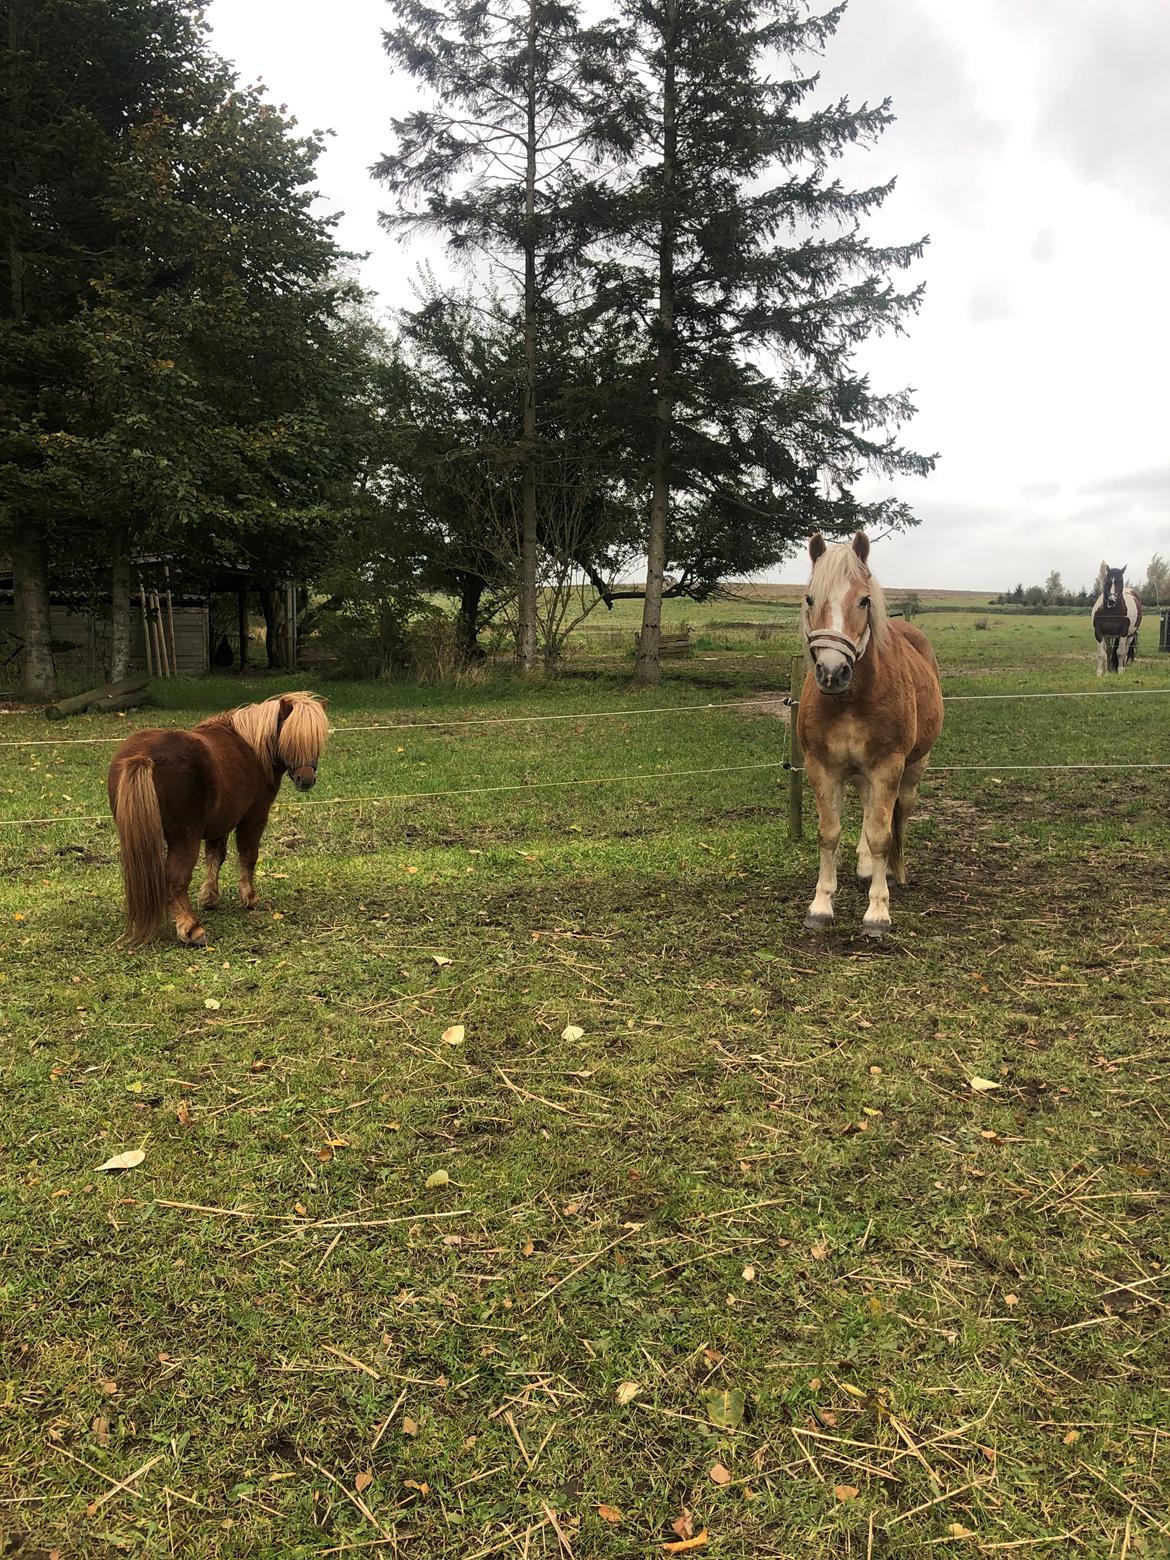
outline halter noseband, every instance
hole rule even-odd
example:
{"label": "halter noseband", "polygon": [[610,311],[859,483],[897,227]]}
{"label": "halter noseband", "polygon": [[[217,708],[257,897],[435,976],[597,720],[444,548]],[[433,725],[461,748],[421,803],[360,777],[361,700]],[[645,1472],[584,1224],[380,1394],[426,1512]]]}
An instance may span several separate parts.
{"label": "halter noseband", "polygon": [[864,655],[871,636],[871,627],[867,610],[867,623],[860,640],[854,641],[850,636],[827,629],[816,630],[807,635],[806,642],[814,660],[818,651],[833,650],[843,655],[851,667]]}

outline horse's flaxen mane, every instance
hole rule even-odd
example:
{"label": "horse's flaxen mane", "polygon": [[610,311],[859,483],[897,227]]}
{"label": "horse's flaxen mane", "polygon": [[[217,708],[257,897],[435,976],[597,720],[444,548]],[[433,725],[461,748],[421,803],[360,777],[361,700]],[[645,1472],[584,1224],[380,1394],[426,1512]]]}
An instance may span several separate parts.
{"label": "horse's flaxen mane", "polygon": [[[834,595],[848,585],[863,584],[870,599],[869,614],[872,641],[879,646],[885,641],[888,628],[888,614],[883,588],[850,544],[829,545],[813,565],[807,593],[815,596]],[[802,602],[801,613],[801,628],[806,640],[808,635],[807,608]]]}
{"label": "horse's flaxen mane", "polygon": [[[328,718],[319,696],[307,691],[299,691],[279,695],[260,703],[244,706],[214,719],[228,723],[251,747],[264,767],[275,769],[278,759],[287,767],[294,769],[318,759],[329,734]],[[281,705],[292,705],[284,721],[280,723]]]}

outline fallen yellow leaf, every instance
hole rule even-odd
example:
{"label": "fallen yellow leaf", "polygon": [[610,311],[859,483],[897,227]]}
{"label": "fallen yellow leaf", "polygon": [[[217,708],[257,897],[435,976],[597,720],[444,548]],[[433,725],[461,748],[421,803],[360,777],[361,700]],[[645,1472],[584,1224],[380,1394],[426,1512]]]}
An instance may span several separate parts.
{"label": "fallen yellow leaf", "polygon": [[597,1508],[597,1512],[600,1518],[605,1521],[612,1524],[619,1524],[623,1519],[623,1514],[619,1508],[605,1504],[599,1504]]}
{"label": "fallen yellow leaf", "polygon": [[842,1503],[850,1501],[854,1499],[859,1495],[859,1491],[858,1487],[846,1485],[838,1485],[834,1487],[834,1495],[837,1500]]}
{"label": "fallen yellow leaf", "polygon": [[731,1482],[732,1476],[729,1470],[721,1462],[716,1462],[709,1471],[710,1480],[720,1486],[724,1486]]}
{"label": "fallen yellow leaf", "polygon": [[700,1533],[686,1540],[665,1542],[662,1547],[665,1552],[673,1554],[687,1553],[706,1547],[709,1541],[709,1533],[705,1527]]}

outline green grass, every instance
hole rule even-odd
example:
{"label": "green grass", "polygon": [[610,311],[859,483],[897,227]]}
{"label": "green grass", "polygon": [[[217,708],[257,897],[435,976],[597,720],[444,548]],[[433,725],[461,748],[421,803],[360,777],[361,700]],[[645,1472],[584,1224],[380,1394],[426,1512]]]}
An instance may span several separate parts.
{"label": "green grass", "polygon": [[[283,797],[260,855],[261,911],[214,911],[212,948],[120,951],[115,837],[105,821],[0,828],[0,1338],[0,1553],[224,1557],[568,1555],[590,1560],[657,1554],[686,1510],[712,1557],[928,1556],[951,1544],[963,1552],[1166,1556],[1170,1475],[1166,1174],[1170,1105],[1166,773],[940,773],[928,780],[890,941],[863,942],[861,895],[846,882],[833,932],[800,928],[816,874],[813,842],[788,842],[783,771],[735,768],[783,759],[784,724],[759,707],[593,719],[598,713],[742,699],[787,688],[791,639],[750,639],[679,662],[653,694],[632,692],[621,656],[579,658],[551,685],[488,678],[459,688],[330,686],[335,724],[560,715],[566,720],[337,735],[312,798]],[[937,762],[1166,761],[1168,700],[953,703]],[[986,632],[961,613],[928,618],[950,694],[1098,689],[1083,623],[991,615]],[[0,749],[0,807],[7,818],[99,815],[107,756],[111,720],[3,716],[0,739],[50,738],[46,747]],[[225,680],[166,685],[157,721],[182,723],[282,684]],[[536,782],[716,768],[721,774],[539,790]],[[1121,689],[1170,687],[1170,666],[1148,650]],[[523,790],[388,803],[386,795],[510,784]],[[142,1147],[146,1162],[119,1177],[94,1173],[110,1153]]]}

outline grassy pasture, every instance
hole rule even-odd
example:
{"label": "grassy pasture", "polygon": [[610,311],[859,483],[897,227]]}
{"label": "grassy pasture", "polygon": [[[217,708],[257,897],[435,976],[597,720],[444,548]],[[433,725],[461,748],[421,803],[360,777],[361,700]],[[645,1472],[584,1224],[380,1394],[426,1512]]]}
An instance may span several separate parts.
{"label": "grassy pasture", "polygon": [[[686,710],[785,690],[793,639],[711,629],[652,695],[629,690],[626,653],[579,655],[555,684],[328,688],[337,727],[486,718],[506,724],[337,733],[312,798],[284,797],[260,856],[261,910],[211,912],[212,948],[119,951],[115,838],[104,820],[0,828],[0,1554],[100,1556],[647,1556],[704,1531],[716,1557],[1075,1553],[1099,1556],[1170,1555],[1170,1317],[1167,1312],[1170,948],[1166,919],[1167,773],[951,771],[970,763],[1166,762],[1170,699],[954,702],[911,841],[912,886],[894,896],[895,936],[878,947],[858,937],[863,899],[845,880],[830,934],[801,929],[815,875],[814,844],[786,840],[784,771],[749,767],[783,759],[784,724],[762,705]],[[1045,690],[1096,693],[1091,636],[1080,619],[995,616],[982,631],[965,612],[926,617],[951,696]],[[48,739],[42,747],[0,747],[0,815],[87,820],[104,809],[104,770],[112,721],[6,715],[0,740]],[[169,685],[153,721],[184,723],[281,685],[225,679]],[[1170,688],[1148,634],[1140,666],[1109,689]],[[146,1162],[121,1176],[94,1173],[108,1155],[139,1147]],[[384,797],[495,786],[525,788],[397,802]],[[597,786],[539,783],[659,775]]]}

